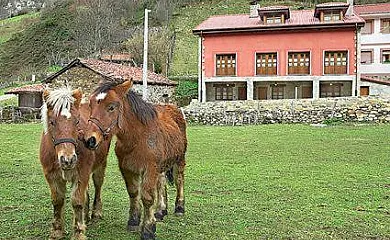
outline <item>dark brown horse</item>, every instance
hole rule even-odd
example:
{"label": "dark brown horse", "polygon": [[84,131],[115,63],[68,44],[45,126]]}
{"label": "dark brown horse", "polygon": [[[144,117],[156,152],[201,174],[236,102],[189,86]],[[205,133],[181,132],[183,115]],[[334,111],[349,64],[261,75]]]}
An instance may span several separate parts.
{"label": "dark brown horse", "polygon": [[[130,200],[128,228],[131,232],[137,230],[141,219],[141,211],[139,199],[142,199],[144,211],[141,226],[141,239],[155,239],[156,225],[156,217],[161,220],[167,213],[167,198],[165,184],[166,180],[165,174],[168,170],[173,169],[177,192],[175,207],[175,214],[180,215],[184,214],[184,180],[185,154],[187,145],[185,120],[180,110],[172,105],[153,105],[144,101],[131,90],[132,82],[128,81],[119,84],[111,82],[102,83],[90,97],[91,114],[85,136],[86,144],[93,149],[98,148],[104,141],[106,135],[111,133],[117,136],[115,151],[119,161],[119,166],[126,185]],[[157,211],[154,209],[157,202]]]}
{"label": "dark brown horse", "polygon": [[95,195],[92,212],[92,218],[95,219],[101,218],[102,212],[102,206],[100,194],[105,172],[107,155],[109,150],[110,142],[110,136],[107,137],[107,141],[103,141],[98,151],[92,151],[85,147],[82,141],[78,139],[80,135],[80,130],[85,128],[89,114],[89,110],[88,105],[80,104],[82,93],[78,90],[72,91],[66,88],[49,92],[45,91],[43,95],[44,100],[44,104],[42,108],[42,119],[44,126],[44,131],[41,138],[40,155],[40,159],[44,174],[50,188],[51,192],[52,203],[54,208],[54,218],[50,235],[50,239],[60,239],[64,237],[64,224],[63,219],[66,188],[66,183],[70,182],[72,186],[71,201],[74,213],[73,230],[73,239],[86,239],[85,233],[86,227],[85,223],[89,218],[89,208],[88,183],[91,173],[92,174],[95,190]]}

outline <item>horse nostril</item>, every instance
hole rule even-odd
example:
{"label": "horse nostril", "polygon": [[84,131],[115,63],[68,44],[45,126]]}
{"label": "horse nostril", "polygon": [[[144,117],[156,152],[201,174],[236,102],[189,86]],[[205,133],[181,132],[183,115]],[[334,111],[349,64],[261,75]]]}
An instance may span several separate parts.
{"label": "horse nostril", "polygon": [[60,162],[63,163],[65,162],[65,157],[64,156],[60,156]]}
{"label": "horse nostril", "polygon": [[74,163],[77,161],[77,155],[73,155],[70,162],[73,164]]}
{"label": "horse nostril", "polygon": [[94,136],[90,137],[87,141],[87,147],[91,149],[96,148],[96,138]]}

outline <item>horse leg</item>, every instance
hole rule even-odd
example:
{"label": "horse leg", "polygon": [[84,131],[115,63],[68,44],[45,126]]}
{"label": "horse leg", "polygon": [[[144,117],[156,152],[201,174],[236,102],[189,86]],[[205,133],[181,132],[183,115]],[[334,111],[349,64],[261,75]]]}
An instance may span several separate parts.
{"label": "horse leg", "polygon": [[85,240],[86,238],[85,234],[86,230],[86,227],[84,217],[84,209],[86,201],[87,190],[88,184],[88,178],[86,179],[78,179],[80,180],[73,183],[73,187],[71,201],[74,213],[73,227],[74,231],[72,239],[77,240]]}
{"label": "horse leg", "polygon": [[88,187],[86,191],[86,196],[84,208],[84,219],[87,224],[90,220],[89,215],[90,206],[90,202],[89,187]]}
{"label": "horse leg", "polygon": [[158,178],[157,193],[157,209],[155,213],[156,220],[158,221],[162,221],[164,217],[168,214],[167,207],[167,193],[166,178],[165,173],[160,173]]}
{"label": "horse leg", "polygon": [[139,190],[140,184],[140,175],[133,172],[128,171],[124,168],[120,168],[121,170],[122,175],[125,181],[126,186],[130,201],[129,216],[127,227],[128,231],[134,232],[139,230],[140,220],[141,222],[140,209],[141,209],[140,202]]}
{"label": "horse leg", "polygon": [[151,169],[149,168],[143,177],[142,187],[141,193],[144,210],[143,220],[141,232],[141,240],[154,240],[156,236],[155,237],[156,227],[156,221],[154,213],[155,211],[154,207],[157,193],[157,189],[158,175],[155,169]]}
{"label": "horse leg", "polygon": [[181,161],[174,165],[175,182],[177,194],[175,204],[175,215],[180,216],[184,215],[185,209],[184,204],[185,206],[184,193],[184,175],[185,163],[184,156]]}
{"label": "horse leg", "polygon": [[54,220],[53,218],[51,233],[49,238],[50,240],[61,239],[64,237],[64,222],[63,218],[64,214],[64,206],[65,198],[66,186],[66,182],[61,179],[54,180],[48,179],[48,182],[50,187],[51,193],[52,203],[54,210]]}
{"label": "horse leg", "polygon": [[106,164],[104,164],[104,165],[100,167],[94,172],[92,176],[95,190],[94,200],[93,205],[92,214],[91,218],[95,220],[103,218],[102,217],[102,208],[101,193],[101,189],[103,184],[105,173]]}

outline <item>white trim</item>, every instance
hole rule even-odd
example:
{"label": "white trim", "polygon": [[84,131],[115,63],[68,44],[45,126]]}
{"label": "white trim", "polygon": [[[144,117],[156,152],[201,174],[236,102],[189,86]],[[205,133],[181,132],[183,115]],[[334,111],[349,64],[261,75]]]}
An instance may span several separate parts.
{"label": "white trim", "polygon": [[351,81],[356,77],[353,75],[348,75],[344,74],[346,75],[331,75],[321,76],[299,75],[276,76],[260,76],[250,77],[246,76],[240,77],[216,77],[204,78],[204,82],[210,83],[221,82],[241,82],[245,83],[246,81],[250,80],[254,82],[270,82],[268,81],[276,82],[287,81],[291,82],[308,81]]}

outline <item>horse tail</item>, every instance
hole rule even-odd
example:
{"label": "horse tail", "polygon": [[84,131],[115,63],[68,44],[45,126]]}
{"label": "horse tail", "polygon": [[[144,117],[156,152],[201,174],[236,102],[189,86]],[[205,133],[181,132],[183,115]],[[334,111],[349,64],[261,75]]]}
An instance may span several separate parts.
{"label": "horse tail", "polygon": [[173,167],[171,167],[166,173],[166,177],[167,179],[169,184],[172,185],[174,184],[174,180]]}

